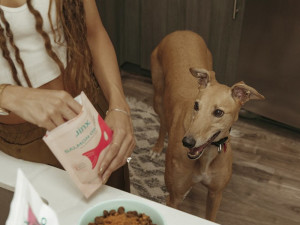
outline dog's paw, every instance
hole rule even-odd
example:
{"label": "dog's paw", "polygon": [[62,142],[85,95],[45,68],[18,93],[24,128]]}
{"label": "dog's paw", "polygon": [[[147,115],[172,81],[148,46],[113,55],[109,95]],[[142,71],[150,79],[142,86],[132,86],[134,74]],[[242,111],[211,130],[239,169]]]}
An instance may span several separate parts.
{"label": "dog's paw", "polygon": [[149,153],[151,159],[153,159],[158,158],[161,154],[162,153],[151,150]]}

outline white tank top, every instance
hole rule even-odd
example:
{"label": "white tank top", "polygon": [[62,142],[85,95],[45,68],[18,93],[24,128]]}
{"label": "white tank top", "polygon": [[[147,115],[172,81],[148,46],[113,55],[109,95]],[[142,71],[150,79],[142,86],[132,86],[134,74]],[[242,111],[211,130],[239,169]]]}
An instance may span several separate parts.
{"label": "white tank top", "polygon": [[[26,3],[19,8],[11,8],[3,6],[0,6],[4,13],[5,17],[9,24],[14,36],[14,42],[20,51],[20,56],[24,63],[26,71],[33,87],[38,87],[51,81],[59,76],[61,72],[57,64],[47,53],[44,44],[44,38],[36,31],[35,24],[35,17],[30,13]],[[48,17],[48,12],[50,0],[33,0],[32,4],[35,9],[39,11],[43,19],[43,30],[48,33],[52,46],[53,50],[57,55],[66,67],[66,45],[60,45],[54,42],[54,37]],[[0,47],[0,83],[16,84],[12,76],[9,64],[2,54],[2,50]],[[6,43],[10,52],[10,56],[14,63],[18,73],[18,77],[22,85],[26,87],[28,86],[23,75],[20,65],[16,61],[13,47],[12,47],[7,39]],[[55,1],[53,1],[51,9],[52,22],[55,30],[61,30],[61,28],[56,22],[56,16]],[[5,25],[0,21],[2,28]]]}

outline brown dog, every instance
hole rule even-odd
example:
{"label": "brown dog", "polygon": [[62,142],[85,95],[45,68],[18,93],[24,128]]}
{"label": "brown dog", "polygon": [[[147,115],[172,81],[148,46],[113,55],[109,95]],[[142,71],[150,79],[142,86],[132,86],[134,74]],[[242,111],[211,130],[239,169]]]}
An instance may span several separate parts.
{"label": "brown dog", "polygon": [[159,155],[163,149],[164,139],[168,132],[168,145],[166,153],[165,181],[169,194],[166,205],[177,208],[194,184],[200,182],[208,188],[206,211],[206,218],[215,221],[217,211],[220,205],[223,190],[229,181],[232,173],[232,152],[229,140],[230,127],[238,118],[239,110],[244,103],[251,99],[263,99],[265,98],[254,89],[241,82],[229,87],[218,83],[215,78],[215,74],[212,70],[212,56],[205,43],[199,35],[190,31],[176,31],[166,36],[151,54],[151,70],[154,89],[154,108],[160,119],[160,130],[158,140],[152,151],[152,156]]}

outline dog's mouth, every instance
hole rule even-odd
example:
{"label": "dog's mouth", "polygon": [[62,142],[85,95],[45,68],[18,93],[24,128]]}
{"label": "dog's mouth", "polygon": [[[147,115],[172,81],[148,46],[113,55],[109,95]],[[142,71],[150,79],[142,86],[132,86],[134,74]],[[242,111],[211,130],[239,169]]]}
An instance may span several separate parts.
{"label": "dog's mouth", "polygon": [[189,148],[189,150],[187,154],[188,158],[194,160],[199,159],[202,155],[204,152],[205,148],[213,142],[215,138],[219,135],[221,131],[216,132],[212,137],[209,138],[209,139],[206,143],[198,147],[194,148]]}

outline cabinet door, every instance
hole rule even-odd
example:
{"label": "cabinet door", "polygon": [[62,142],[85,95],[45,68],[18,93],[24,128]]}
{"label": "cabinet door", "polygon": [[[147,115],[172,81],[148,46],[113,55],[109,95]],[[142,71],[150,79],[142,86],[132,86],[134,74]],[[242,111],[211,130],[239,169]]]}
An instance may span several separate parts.
{"label": "cabinet door", "polygon": [[[126,62],[135,64],[146,70],[150,70],[150,55],[152,51],[164,36],[176,30],[191,30],[202,36],[213,55],[213,61],[218,80],[223,83],[232,84],[235,78],[238,55],[240,36],[244,5],[245,0],[122,0],[98,0],[98,4],[103,22],[115,46],[120,65]],[[239,11],[234,20],[233,18],[234,2]]]}
{"label": "cabinet door", "polygon": [[186,30],[184,29],[192,30],[200,34],[208,44],[209,34],[209,21],[211,6],[211,1],[195,0],[150,0],[141,0],[141,28],[140,51],[140,66],[145,69],[150,69],[150,55],[152,51],[158,44],[163,37],[176,30]]}
{"label": "cabinet door", "polygon": [[250,102],[246,104],[245,108],[251,111],[269,118],[295,127],[300,128],[300,102],[299,98],[300,94],[299,88],[300,82],[300,68],[299,64],[300,56],[300,16],[299,12],[300,6],[300,1],[290,0],[274,0],[270,1],[252,0],[247,0],[246,3],[240,50],[237,81],[241,79],[258,90],[267,98],[264,101]]}

